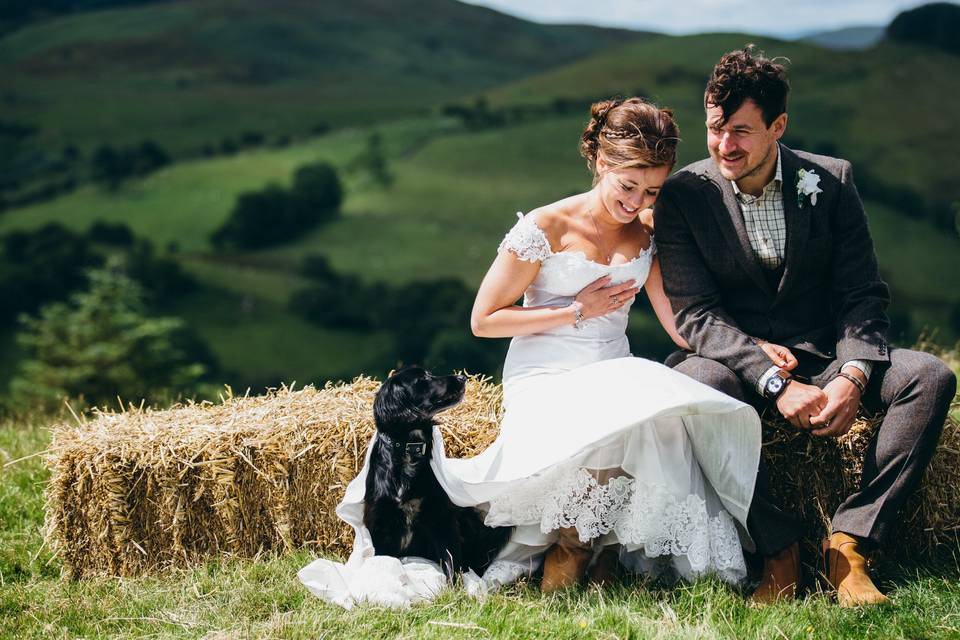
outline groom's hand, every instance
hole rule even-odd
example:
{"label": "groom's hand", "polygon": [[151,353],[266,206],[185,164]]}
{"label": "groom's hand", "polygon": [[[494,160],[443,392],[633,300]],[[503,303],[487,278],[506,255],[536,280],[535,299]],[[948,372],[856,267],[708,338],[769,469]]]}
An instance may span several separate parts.
{"label": "groom's hand", "polygon": [[849,431],[856,417],[861,397],[860,391],[855,384],[843,377],[837,377],[828,383],[823,390],[828,399],[827,404],[821,412],[811,418],[810,422],[814,429],[811,433],[816,436],[827,437],[838,437]]}
{"label": "groom's hand", "polygon": [[802,429],[811,429],[811,417],[819,415],[827,404],[827,397],[823,390],[815,386],[801,383],[796,380],[792,380],[777,399],[776,405],[781,414],[793,425]]}

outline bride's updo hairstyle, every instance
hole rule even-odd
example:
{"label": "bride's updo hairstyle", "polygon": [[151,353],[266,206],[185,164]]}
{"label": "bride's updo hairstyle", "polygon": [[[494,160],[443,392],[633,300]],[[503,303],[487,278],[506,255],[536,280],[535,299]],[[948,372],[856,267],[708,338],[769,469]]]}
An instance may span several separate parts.
{"label": "bride's updo hairstyle", "polygon": [[625,100],[617,99],[594,103],[591,108],[591,120],[582,134],[580,152],[594,176],[594,184],[599,178],[596,166],[597,158],[602,155],[605,163],[612,168],[650,167],[673,166],[676,161],[676,148],[679,141],[679,128],[670,109],[658,107],[640,98],[634,97]]}

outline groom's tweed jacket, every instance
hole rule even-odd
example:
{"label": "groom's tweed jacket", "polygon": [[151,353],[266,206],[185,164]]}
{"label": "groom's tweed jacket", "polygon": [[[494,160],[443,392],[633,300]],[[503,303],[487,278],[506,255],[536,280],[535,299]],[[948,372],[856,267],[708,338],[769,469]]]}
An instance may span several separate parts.
{"label": "groom's tweed jacket", "polygon": [[[684,167],[666,181],[655,207],[655,232],[665,289],[676,316],[678,330],[696,354],[722,363],[753,387],[770,366],[770,360],[750,338],[760,338],[830,359],[887,362],[889,358],[885,335],[889,324],[885,312],[889,299],[888,288],[881,278],[861,199],[854,184],[849,161],[791,150],[781,144],[786,243],[783,275],[778,287],[772,287],[752,249],[731,183],[722,177],[711,158]],[[797,197],[797,171],[802,168],[819,174],[821,190],[815,206],[806,195],[800,207]]]}

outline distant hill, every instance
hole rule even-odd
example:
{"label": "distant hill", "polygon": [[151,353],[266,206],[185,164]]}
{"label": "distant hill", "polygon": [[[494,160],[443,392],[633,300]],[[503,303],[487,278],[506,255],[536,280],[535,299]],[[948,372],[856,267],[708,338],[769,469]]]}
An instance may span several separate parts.
{"label": "distant hill", "polygon": [[914,44],[938,49],[960,56],[960,5],[952,3],[931,3],[903,12],[892,21],[886,32],[887,38],[893,41]]}
{"label": "distant hill", "polygon": [[26,26],[0,39],[0,101],[4,120],[39,128],[32,144],[50,148],[74,143],[82,150],[101,142],[124,143],[154,136],[176,154],[248,129],[283,134],[307,132],[320,123],[337,126],[411,114],[453,96],[542,72],[615,44],[647,38],[639,32],[592,27],[540,25],[453,0],[354,0],[344,3],[292,0],[183,0],[76,13]]}
{"label": "distant hill", "polygon": [[835,51],[804,42],[787,42],[743,34],[706,34],[627,44],[555,70],[494,89],[487,94],[494,105],[547,103],[560,97],[627,95],[640,92],[678,110],[685,149],[697,150],[695,158],[704,156],[702,96],[704,86],[714,63],[724,53],[754,41],[767,55],[787,57],[791,87],[787,144],[808,150],[851,159],[856,165],[859,186],[911,216],[936,220],[940,228],[953,228],[953,208],[960,199],[960,185],[952,159],[960,145],[960,133],[952,114],[960,112],[960,57],[887,41],[867,51]]}
{"label": "distant hill", "polygon": [[856,50],[867,49],[879,42],[884,37],[885,27],[879,26],[856,26],[814,33],[803,36],[800,40],[828,48],[842,50]]}
{"label": "distant hill", "polygon": [[169,1],[174,0],[0,0],[0,34],[19,28],[31,22],[36,22],[60,15],[119,6],[127,6]]}

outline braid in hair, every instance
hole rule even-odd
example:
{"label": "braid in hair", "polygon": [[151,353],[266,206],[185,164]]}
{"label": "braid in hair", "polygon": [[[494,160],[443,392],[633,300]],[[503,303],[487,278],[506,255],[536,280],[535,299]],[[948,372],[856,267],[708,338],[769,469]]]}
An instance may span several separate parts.
{"label": "braid in hair", "polygon": [[598,102],[592,105],[591,113],[592,117],[581,137],[580,151],[594,175],[595,181],[599,178],[596,167],[598,158],[602,152],[605,163],[613,167],[636,167],[673,166],[676,159],[676,147],[679,140],[679,131],[671,110],[654,105],[641,98],[634,97],[625,100],[619,99]]}
{"label": "braid in hair", "polygon": [[602,101],[593,104],[591,108],[591,120],[582,134],[580,148],[581,154],[587,161],[588,167],[593,170],[599,149],[599,137],[607,121],[610,112],[625,102],[618,98],[610,100]]}

